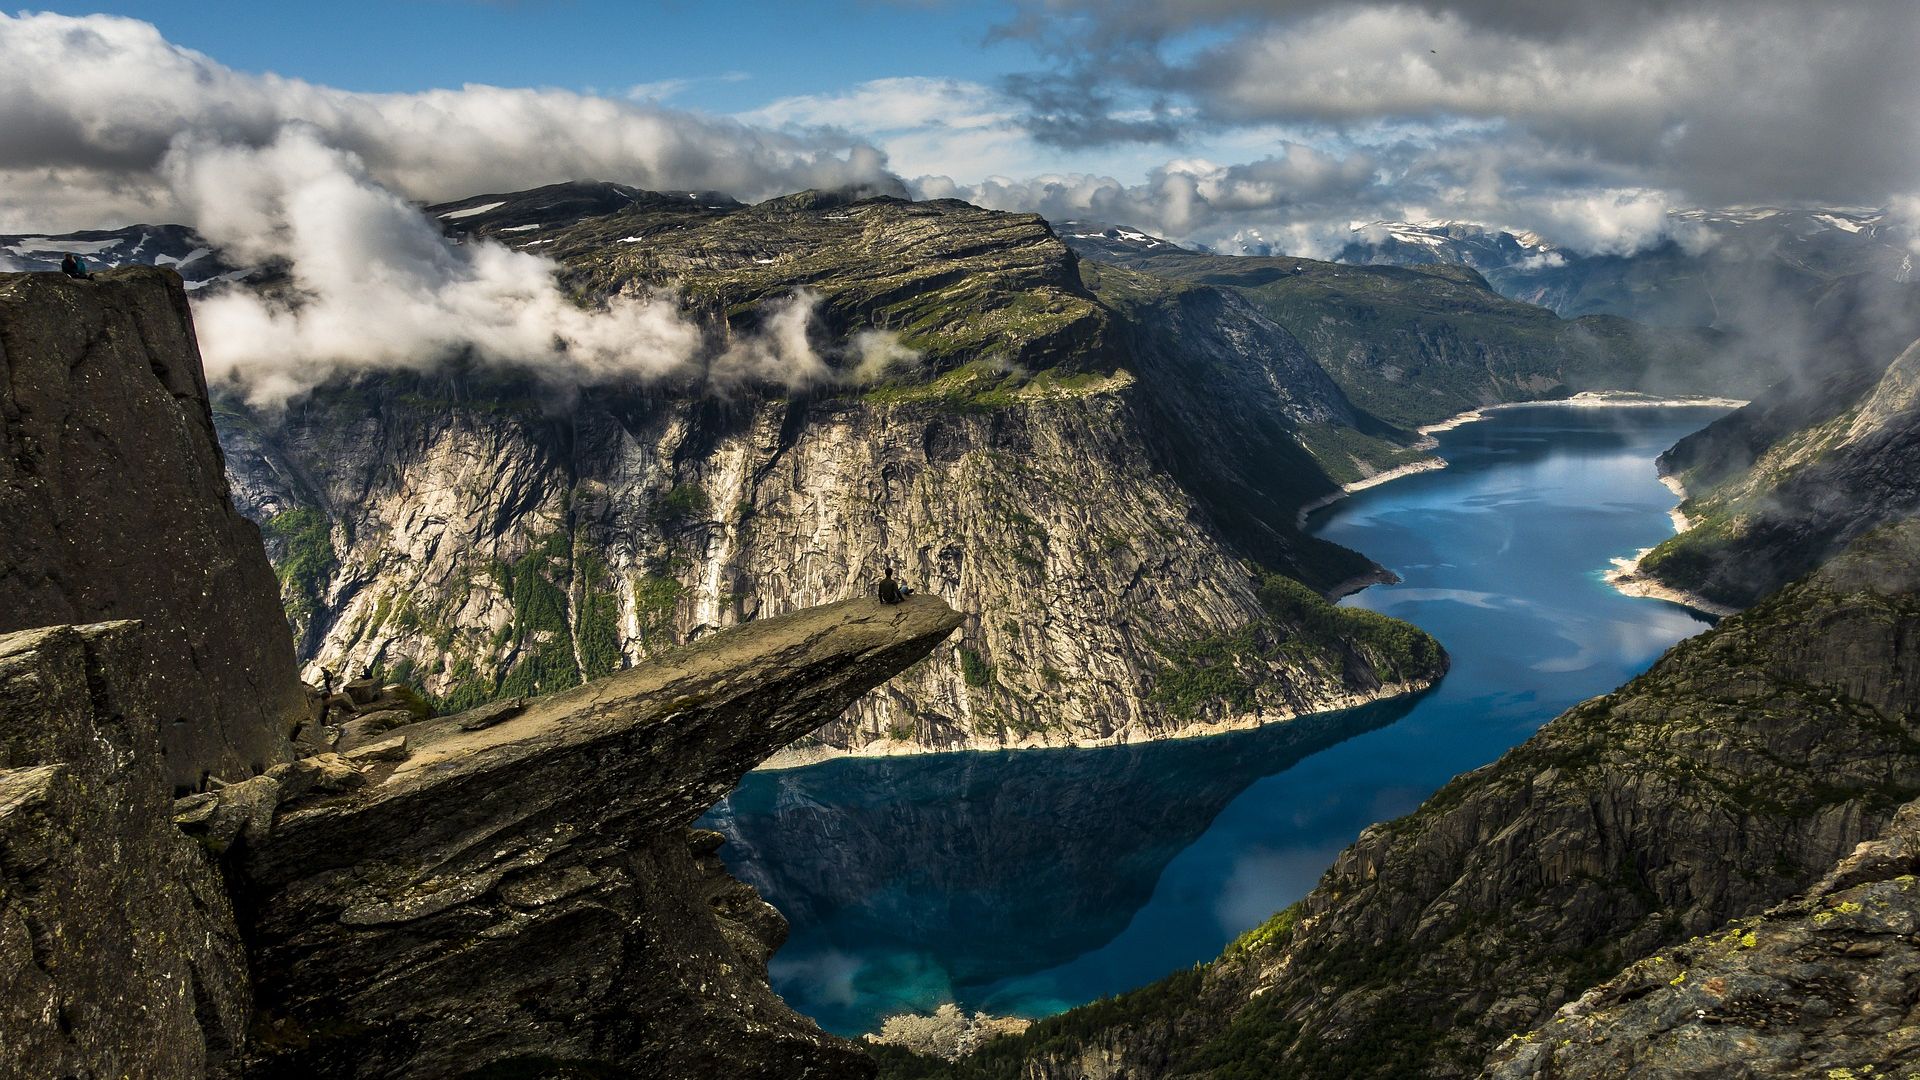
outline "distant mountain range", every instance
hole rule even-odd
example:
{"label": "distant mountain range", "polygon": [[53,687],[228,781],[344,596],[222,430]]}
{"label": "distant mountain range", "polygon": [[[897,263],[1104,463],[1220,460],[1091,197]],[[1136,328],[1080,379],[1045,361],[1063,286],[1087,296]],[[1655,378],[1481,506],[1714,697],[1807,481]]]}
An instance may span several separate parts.
{"label": "distant mountain range", "polygon": [[78,254],[91,271],[130,265],[150,265],[171,268],[181,275],[189,292],[223,281],[233,281],[248,277],[251,271],[231,265],[207,242],[188,226],[168,225],[135,225],[113,230],[91,230],[58,235],[38,234],[0,235],[0,271],[58,271],[66,253]]}
{"label": "distant mountain range", "polygon": [[[1872,274],[1904,283],[1913,280],[1915,231],[1883,210],[1856,208],[1757,208],[1675,210],[1670,216],[1669,240],[1634,254],[1583,254],[1533,233],[1459,221],[1377,221],[1357,226],[1332,261],[1345,264],[1420,268],[1442,266],[1470,269],[1504,297],[1549,308],[1566,319],[1606,313],[1657,326],[1763,331],[1789,313],[1797,318],[1828,283],[1855,274]],[[1065,221],[1057,223],[1065,238],[1110,254],[1193,250],[1127,226]],[[1284,257],[1278,248],[1254,237],[1219,255]]]}
{"label": "distant mountain range", "polygon": [[1805,297],[1834,279],[1867,272],[1905,282],[1913,276],[1913,231],[1882,210],[1748,208],[1677,211],[1670,216],[1670,240],[1631,255],[1586,255],[1555,245],[1534,233],[1505,231],[1463,222],[1376,222],[1358,227],[1335,261],[1366,265],[1452,265],[1472,268],[1504,296],[1547,307],[1568,318],[1605,312],[1657,325],[1735,328],[1766,319],[1782,294]]}

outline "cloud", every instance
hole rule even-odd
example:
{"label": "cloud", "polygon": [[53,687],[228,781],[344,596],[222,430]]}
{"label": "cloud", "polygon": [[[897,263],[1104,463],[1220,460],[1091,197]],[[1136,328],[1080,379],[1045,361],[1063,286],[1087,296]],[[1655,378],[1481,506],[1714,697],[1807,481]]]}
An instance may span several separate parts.
{"label": "cloud", "polygon": [[[1507,138],[1632,173],[1626,184],[1711,204],[1805,200],[1877,203],[1911,188],[1920,156],[1920,69],[1910,59],[1920,35],[1920,7],[1907,0],[1862,0],[1814,6],[1791,0],[1643,0],[1614,4],[1516,4],[1508,0],[1434,0],[1336,3],[1301,0],[1203,0],[1179,5],[1083,0],[1030,0],[1002,33],[1039,43],[1051,62],[1006,84],[1028,106],[1029,124],[1043,137],[1084,144],[1123,138],[1169,139],[1200,127],[1269,124],[1338,126],[1347,136],[1370,125],[1478,120],[1497,125]],[[1116,111],[1191,105],[1194,120],[1173,130],[1115,125]]]}
{"label": "cloud", "polygon": [[1354,221],[1448,218],[1535,232],[1560,245],[1587,252],[1626,253],[1656,244],[1674,233],[1667,214],[1675,205],[1664,192],[1614,185],[1612,177],[1559,167],[1550,148],[1508,144],[1464,135],[1459,141],[1438,149],[1410,140],[1334,153],[1299,143],[1285,143],[1271,156],[1245,163],[1221,164],[1197,158],[1175,159],[1150,169],[1144,182],[1129,184],[1110,176],[1058,174],[1019,179],[996,177],[968,184],[943,176],[919,176],[908,185],[922,198],[957,197],[989,208],[1037,212],[1056,221],[1079,220],[1136,226],[1172,239],[1230,253],[1330,257],[1350,240]]}
{"label": "cloud", "polygon": [[189,208],[175,204],[155,173],[177,134],[185,132],[239,146],[267,146],[290,123],[307,124],[325,144],[355,154],[374,181],[414,199],[439,202],[483,191],[517,190],[571,179],[598,178],[654,189],[718,190],[751,200],[813,187],[893,186],[884,155],[870,144],[834,131],[773,131],[732,120],[635,101],[549,89],[512,89],[480,85],[403,94],[354,93],[278,76],[242,73],[165,40],[151,24],[116,16],[0,15],[0,186],[10,194],[0,227],[54,229],[143,220],[178,220]]}
{"label": "cloud", "polygon": [[790,391],[871,380],[886,372],[876,355],[898,364],[918,357],[891,336],[871,330],[824,352],[814,346],[816,297],[805,290],[771,306],[760,327],[737,336],[722,350],[709,349],[705,330],[685,316],[673,295],[634,288],[593,307],[577,306],[556,284],[554,262],[488,240],[452,245],[412,203],[376,182],[358,157],[327,145],[312,126],[289,125],[266,147],[241,146],[190,135],[176,141],[158,170],[178,200],[191,209],[202,235],[242,264],[284,263],[292,279],[284,293],[230,289],[195,298],[196,321],[209,379],[237,386],[256,404],[276,405],[339,375],[378,369],[430,369],[453,357],[524,370],[557,387],[666,379],[694,381],[720,393],[769,384]]}
{"label": "cloud", "polygon": [[190,136],[177,141],[160,169],[208,239],[243,264],[285,260],[292,276],[292,295],[278,298],[236,288],[195,301],[196,319],[209,379],[239,385],[255,403],[276,404],[346,371],[432,367],[459,353],[484,363],[520,365],[560,384],[670,376],[685,371],[700,352],[701,334],[669,297],[621,294],[599,309],[578,308],[555,286],[553,263],[491,242],[450,245],[412,204],[374,182],[357,157],[326,145],[312,128],[290,126],[265,147],[238,146]]}

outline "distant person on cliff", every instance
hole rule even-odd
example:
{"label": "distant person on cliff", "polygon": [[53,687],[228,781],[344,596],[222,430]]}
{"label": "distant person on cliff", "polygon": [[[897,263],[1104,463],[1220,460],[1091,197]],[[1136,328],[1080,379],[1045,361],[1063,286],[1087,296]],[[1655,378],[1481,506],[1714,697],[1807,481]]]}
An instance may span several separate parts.
{"label": "distant person on cliff", "polygon": [[62,271],[67,277],[84,280],[91,280],[92,275],[86,271],[84,262],[76,254],[69,252],[64,256],[61,266]]}
{"label": "distant person on cliff", "polygon": [[885,575],[877,587],[877,595],[881,603],[889,605],[899,604],[905,599],[905,594],[894,578],[892,567],[888,564],[885,571]]}

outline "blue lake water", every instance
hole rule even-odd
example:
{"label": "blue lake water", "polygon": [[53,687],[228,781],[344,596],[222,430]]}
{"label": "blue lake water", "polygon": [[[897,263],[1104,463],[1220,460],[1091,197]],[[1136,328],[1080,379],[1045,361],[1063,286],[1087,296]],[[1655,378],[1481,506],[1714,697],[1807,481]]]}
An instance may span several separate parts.
{"label": "blue lake water", "polygon": [[979,753],[840,762],[751,776],[705,820],[728,835],[726,861],[790,919],[792,936],[770,965],[774,988],[830,1031],[852,1035],[876,1029],[885,1015],[958,1001],[966,1008],[1036,1017],[1143,984],[1218,953],[1230,939],[1307,893],[1335,855],[1368,825],[1406,813],[1453,776],[1491,761],[1570,705],[1625,683],[1676,641],[1706,628],[1705,619],[1673,604],[1618,595],[1600,577],[1612,560],[1670,536],[1671,495],[1655,478],[1654,457],[1722,412],[1714,408],[1510,409],[1438,436],[1449,467],[1357,493],[1314,519],[1315,533],[1363,552],[1402,576],[1401,584],[1371,588],[1344,601],[1408,620],[1433,633],[1452,654],[1453,670],[1433,691],[1411,698],[1213,738],[1091,750]]}

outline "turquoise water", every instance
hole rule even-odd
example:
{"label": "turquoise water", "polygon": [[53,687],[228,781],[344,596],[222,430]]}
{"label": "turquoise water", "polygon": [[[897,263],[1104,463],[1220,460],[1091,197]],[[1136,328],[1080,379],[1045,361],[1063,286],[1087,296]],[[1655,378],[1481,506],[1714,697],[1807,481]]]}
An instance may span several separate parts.
{"label": "turquoise water", "polygon": [[1310,523],[1317,534],[1361,551],[1403,576],[1401,584],[1371,588],[1345,601],[1411,621],[1433,633],[1453,655],[1453,671],[1430,693],[1223,737],[1094,750],[962,754],[852,761],[750,776],[705,822],[730,835],[723,856],[792,922],[792,936],[770,965],[775,989],[829,1030],[849,1035],[874,1030],[885,1015],[957,1001],[969,1009],[1037,1016],[1137,986],[1214,955],[1232,938],[1307,893],[1334,856],[1370,824],[1404,814],[1453,776],[1491,761],[1572,703],[1618,686],[1707,622],[1675,604],[1619,596],[1600,579],[1611,560],[1667,537],[1673,496],[1655,479],[1654,456],[1721,412],[1702,408],[1584,409],[1546,406],[1504,411],[1439,436],[1449,469],[1404,478],[1343,500]]}

